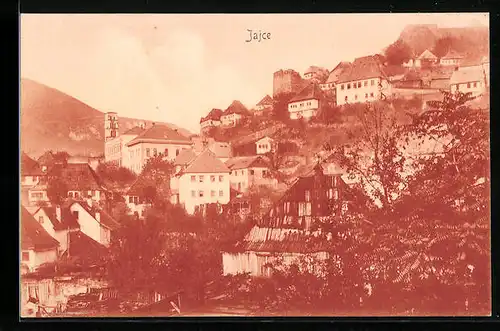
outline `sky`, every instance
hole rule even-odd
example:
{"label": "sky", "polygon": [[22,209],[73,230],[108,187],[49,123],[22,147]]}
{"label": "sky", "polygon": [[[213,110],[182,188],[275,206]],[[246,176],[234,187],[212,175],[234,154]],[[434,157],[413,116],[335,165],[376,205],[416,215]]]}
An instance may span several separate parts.
{"label": "sky", "polygon": [[[239,100],[248,107],[252,107],[267,94],[272,95],[272,74],[279,69],[294,69],[302,74],[311,65],[323,66],[330,70],[340,61],[351,61],[355,58],[376,53],[396,40],[406,24],[437,24],[442,27],[489,25],[488,14],[481,13],[461,14],[219,14],[215,15],[199,14],[25,14],[21,16],[20,36],[21,40],[20,60],[21,76],[60,90],[103,112],[114,111],[120,116],[173,123],[193,132],[199,132],[199,120],[213,108],[226,109],[233,100]],[[245,42],[249,35],[248,29],[272,34],[270,40]]]}

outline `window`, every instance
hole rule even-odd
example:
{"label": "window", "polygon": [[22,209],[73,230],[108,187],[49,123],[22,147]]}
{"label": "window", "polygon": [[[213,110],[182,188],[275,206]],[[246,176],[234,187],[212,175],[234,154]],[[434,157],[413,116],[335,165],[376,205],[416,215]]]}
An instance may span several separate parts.
{"label": "window", "polygon": [[350,89],[351,87],[350,83],[347,84],[347,89]]}
{"label": "window", "polygon": [[73,192],[68,192],[68,197],[73,198]]}
{"label": "window", "polygon": [[347,102],[348,100],[348,96],[345,96],[344,100]]}
{"label": "window", "polygon": [[150,148],[146,148],[146,157],[150,157]]}
{"label": "window", "polygon": [[473,85],[474,88],[478,87],[477,86],[477,82],[474,82]]}
{"label": "window", "polygon": [[375,81],[373,80],[370,81],[372,87],[373,86],[375,85]]}
{"label": "window", "polygon": [[43,216],[39,216],[39,223],[42,224],[43,224],[44,220],[44,217]]}
{"label": "window", "polygon": [[365,87],[368,86],[368,81],[364,81],[364,85]]}
{"label": "window", "polygon": [[353,88],[357,88],[357,83],[355,83],[357,82],[353,83]]}
{"label": "window", "polygon": [[199,197],[204,197],[204,191],[200,190],[199,193]]}
{"label": "window", "polygon": [[262,170],[262,176],[265,177],[267,176],[267,170]]}
{"label": "window", "polygon": [[209,177],[211,178],[211,182],[215,182],[215,177],[216,176],[212,175]]}
{"label": "window", "polygon": [[470,88],[471,86],[471,84],[469,83],[467,83],[467,88]]}
{"label": "window", "polygon": [[153,156],[157,157],[156,156],[158,155],[157,150],[156,148],[153,148]]}
{"label": "window", "polygon": [[360,88],[361,88],[361,82],[358,82],[357,87]]}
{"label": "window", "polygon": [[365,93],[365,99],[368,98],[368,93]]}
{"label": "window", "polygon": [[372,91],[370,94],[370,97],[374,97],[374,95]]}
{"label": "window", "polygon": [[223,197],[223,190],[219,190],[219,197]]}
{"label": "window", "polygon": [[164,151],[164,155],[167,156],[168,156],[168,148],[165,148]]}
{"label": "window", "polygon": [[180,150],[178,149],[176,149],[176,156],[178,156],[180,152]]}
{"label": "window", "polygon": [[196,191],[192,190],[191,193],[191,195],[193,198],[196,197]]}
{"label": "window", "polygon": [[195,182],[196,180],[196,176],[191,176],[191,182]]}
{"label": "window", "polygon": [[344,84],[341,84],[341,90],[344,90]]}
{"label": "window", "polygon": [[72,212],[74,217],[77,219],[78,219],[79,213],[78,211],[74,211]]}
{"label": "window", "polygon": [[306,190],[305,193],[305,199],[306,201],[310,201],[311,197],[310,191],[308,190]]}
{"label": "window", "polygon": [[80,195],[79,192],[74,192],[74,196],[75,198],[79,198]]}
{"label": "window", "polygon": [[22,261],[29,261],[30,259],[29,252],[22,252]]}
{"label": "window", "polygon": [[284,205],[284,211],[287,215],[290,211],[290,202],[285,202]]}
{"label": "window", "polygon": [[133,203],[133,201],[134,201],[132,196],[130,196],[129,199],[129,203]]}
{"label": "window", "polygon": [[216,195],[216,191],[215,190],[211,190],[211,197],[215,197]]}
{"label": "window", "polygon": [[201,175],[199,177],[199,182],[202,183],[204,182],[204,177],[205,176]]}
{"label": "window", "polygon": [[222,182],[224,178],[224,176],[220,175],[219,178],[219,182]]}
{"label": "window", "polygon": [[252,168],[250,171],[251,176],[252,175],[256,174],[255,173],[255,172]]}
{"label": "window", "polygon": [[300,202],[298,206],[298,215],[301,216],[310,216],[311,214],[311,203],[308,203]]}

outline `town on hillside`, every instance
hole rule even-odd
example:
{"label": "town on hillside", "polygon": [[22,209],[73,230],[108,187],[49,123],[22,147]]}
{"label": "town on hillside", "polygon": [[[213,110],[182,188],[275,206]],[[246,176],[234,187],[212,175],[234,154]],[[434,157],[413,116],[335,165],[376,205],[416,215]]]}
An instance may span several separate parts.
{"label": "town on hillside", "polygon": [[[310,62],[302,68],[283,68],[265,75],[273,87],[248,107],[234,95],[226,108],[215,105],[207,108],[199,121],[199,133],[193,134],[158,121],[127,119],[127,126],[119,109],[102,113],[102,156],[83,155],[48,146],[38,155],[20,150],[20,317],[263,316],[469,316],[491,314],[489,122],[490,96],[489,43],[481,44],[483,30],[476,28],[444,28],[427,24],[407,25],[400,37],[380,50],[336,61],[326,68]],[[430,36],[423,45],[416,36],[423,33]]]}

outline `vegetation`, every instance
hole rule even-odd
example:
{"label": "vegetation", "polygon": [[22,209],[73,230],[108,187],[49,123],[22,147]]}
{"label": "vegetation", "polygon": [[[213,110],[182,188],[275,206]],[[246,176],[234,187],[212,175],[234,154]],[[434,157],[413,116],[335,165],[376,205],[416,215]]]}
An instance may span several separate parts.
{"label": "vegetation", "polygon": [[412,51],[410,47],[406,43],[400,39],[398,40],[386,48],[385,53],[385,57],[388,64],[393,65],[400,65],[409,60],[412,56]]}
{"label": "vegetation", "polygon": [[137,179],[137,175],[129,169],[124,167],[118,166],[112,163],[100,163],[97,168],[96,172],[98,176],[106,181],[108,185],[114,186],[123,187],[132,183]]}

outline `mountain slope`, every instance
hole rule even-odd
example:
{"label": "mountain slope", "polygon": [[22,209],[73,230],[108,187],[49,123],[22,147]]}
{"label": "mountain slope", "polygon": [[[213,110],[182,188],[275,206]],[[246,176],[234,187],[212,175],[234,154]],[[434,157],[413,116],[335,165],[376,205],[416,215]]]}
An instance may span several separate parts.
{"label": "mountain slope", "polygon": [[[20,105],[21,149],[35,158],[48,150],[58,151],[63,150],[73,155],[95,156],[104,154],[104,113],[91,107],[76,99],[58,90],[28,79],[22,78],[20,88]],[[153,122],[138,119],[119,117],[120,133],[142,122],[149,124]],[[168,123],[159,123],[175,128],[185,135],[190,135],[189,131]]]}

